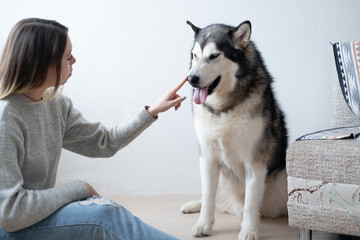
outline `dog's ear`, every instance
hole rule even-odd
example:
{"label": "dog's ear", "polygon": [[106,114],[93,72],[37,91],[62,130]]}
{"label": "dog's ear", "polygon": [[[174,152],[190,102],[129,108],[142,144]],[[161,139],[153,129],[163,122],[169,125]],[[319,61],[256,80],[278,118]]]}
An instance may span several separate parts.
{"label": "dog's ear", "polygon": [[250,21],[245,21],[242,23],[237,27],[233,29],[232,34],[233,41],[237,44],[237,46],[241,47],[242,49],[246,48],[250,40],[251,32],[251,25]]}
{"label": "dog's ear", "polygon": [[190,21],[186,21],[187,24],[190,25],[191,29],[192,28],[194,35],[193,34],[194,38],[195,38],[200,31],[201,29],[192,24]]}

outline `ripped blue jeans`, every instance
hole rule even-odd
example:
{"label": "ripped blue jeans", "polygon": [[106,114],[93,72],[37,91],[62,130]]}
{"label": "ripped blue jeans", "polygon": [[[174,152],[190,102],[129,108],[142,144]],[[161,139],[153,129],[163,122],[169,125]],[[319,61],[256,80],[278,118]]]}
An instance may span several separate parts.
{"label": "ripped blue jeans", "polygon": [[72,239],[77,240],[148,240],[175,240],[176,238],[142,222],[140,219],[134,216],[126,209],[112,201],[105,198],[94,197],[89,199],[68,204],[46,219],[32,226],[17,232],[10,233],[5,237],[0,237],[1,240],[68,240]]}

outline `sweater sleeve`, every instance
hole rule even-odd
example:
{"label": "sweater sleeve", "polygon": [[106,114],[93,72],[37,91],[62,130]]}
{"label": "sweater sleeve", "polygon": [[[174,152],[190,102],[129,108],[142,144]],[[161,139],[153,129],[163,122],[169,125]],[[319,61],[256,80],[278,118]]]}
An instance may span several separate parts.
{"label": "sweater sleeve", "polygon": [[89,196],[88,190],[84,183],[77,181],[64,185],[53,188],[38,190],[24,189],[24,182],[21,171],[21,166],[25,155],[24,140],[22,132],[18,129],[0,122],[0,199],[0,227],[6,231],[10,232],[17,231],[32,225],[46,218],[63,206],[71,202],[85,198]]}
{"label": "sweater sleeve", "polygon": [[156,120],[147,112],[146,107],[141,108],[139,112],[128,122],[108,129],[98,122],[92,123],[86,120],[78,110],[74,108],[70,99],[66,99],[68,102],[68,108],[65,133],[63,143],[63,148],[76,153],[89,157],[111,157],[122,148],[126,146],[131,142]]}

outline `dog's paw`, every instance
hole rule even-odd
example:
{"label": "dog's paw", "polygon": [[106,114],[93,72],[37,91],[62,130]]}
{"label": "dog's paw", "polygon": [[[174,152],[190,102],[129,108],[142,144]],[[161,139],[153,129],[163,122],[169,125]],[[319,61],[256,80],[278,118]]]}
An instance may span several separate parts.
{"label": "dog's paw", "polygon": [[259,240],[259,236],[257,232],[257,231],[249,229],[242,229],[239,234],[238,236],[238,240]]}
{"label": "dog's paw", "polygon": [[195,224],[192,229],[192,235],[196,237],[208,236],[212,234],[211,233],[213,222],[210,220],[211,221],[201,222],[200,221]]}
{"label": "dog's paw", "polygon": [[200,212],[201,206],[201,200],[194,200],[196,201],[191,201],[189,202],[184,204],[180,209],[181,212],[186,213],[193,213]]}

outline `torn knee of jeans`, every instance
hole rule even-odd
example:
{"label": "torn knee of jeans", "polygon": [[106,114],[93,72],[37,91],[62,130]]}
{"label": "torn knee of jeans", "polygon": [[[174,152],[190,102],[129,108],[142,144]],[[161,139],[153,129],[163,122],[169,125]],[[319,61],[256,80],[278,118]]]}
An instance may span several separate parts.
{"label": "torn knee of jeans", "polygon": [[82,205],[111,205],[116,206],[112,201],[106,198],[102,197],[93,197],[95,198],[90,198],[86,200],[78,202]]}

